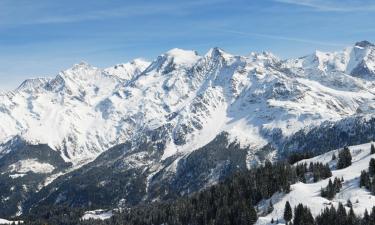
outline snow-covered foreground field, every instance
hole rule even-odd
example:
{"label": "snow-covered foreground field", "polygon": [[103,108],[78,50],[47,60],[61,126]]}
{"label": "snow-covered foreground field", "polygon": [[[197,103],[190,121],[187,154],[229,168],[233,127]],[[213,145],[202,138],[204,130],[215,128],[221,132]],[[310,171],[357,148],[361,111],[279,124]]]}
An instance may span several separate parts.
{"label": "snow-covered foreground field", "polygon": [[[332,177],[315,183],[309,183],[307,184],[299,182],[291,186],[291,192],[287,194],[279,193],[275,194],[272,198],[262,202],[258,205],[259,209],[263,209],[268,206],[271,199],[274,205],[274,211],[268,215],[259,218],[257,225],[262,225],[271,224],[272,217],[275,221],[278,219],[280,223],[283,223],[283,214],[286,201],[289,201],[292,207],[293,208],[300,203],[310,208],[314,217],[320,214],[321,210],[330,205],[337,207],[340,202],[344,204],[349,200],[353,203],[353,208],[356,214],[362,216],[366,208],[370,213],[373,206],[375,206],[375,197],[368,190],[359,187],[359,178],[362,170],[368,170],[369,162],[371,158],[375,158],[375,154],[370,155],[370,143],[349,147],[352,155],[352,165],[344,169],[338,170],[335,169],[336,161],[332,161],[332,155],[334,154],[338,155],[339,150],[332,151],[316,157],[298,162],[299,163],[321,162],[329,164],[332,170]],[[340,192],[331,201],[325,198],[321,197],[321,189],[326,187],[329,179],[334,179],[335,177],[344,178],[344,182]]]}

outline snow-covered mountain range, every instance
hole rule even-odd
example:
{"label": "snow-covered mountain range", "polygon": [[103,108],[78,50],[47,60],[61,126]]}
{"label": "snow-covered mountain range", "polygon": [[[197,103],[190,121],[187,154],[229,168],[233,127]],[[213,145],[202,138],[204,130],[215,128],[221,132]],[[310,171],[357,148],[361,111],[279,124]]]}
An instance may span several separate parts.
{"label": "snow-covered mountain range", "polygon": [[138,59],[131,62],[102,70],[84,63],[78,64],[50,79],[35,79],[27,80],[14,91],[0,95],[0,144],[16,137],[20,137],[30,143],[48,144],[51,148],[58,151],[65,160],[77,164],[90,161],[107,149],[126,140],[136,140],[138,134],[148,130],[164,129],[159,138],[164,152],[164,158],[180,152],[188,152],[206,144],[222,131],[226,131],[242,144],[250,145],[256,148],[266,144],[271,134],[287,136],[311,124],[318,124],[326,120],[337,120],[360,113],[372,113],[374,100],[375,48],[373,44],[363,41],[340,52],[328,53],[319,52],[297,59],[281,60],[269,53],[252,53],[247,56],[235,56],[215,47],[202,57],[193,51],[174,49],[158,57],[151,63]]}
{"label": "snow-covered mountain range", "polygon": [[[168,180],[167,174],[178,174],[179,160],[186,160],[195,150],[202,149],[223,133],[228,134],[228,144],[237,143],[240,149],[247,149],[245,159],[247,167],[260,158],[256,153],[271,145],[272,149],[265,157],[277,157],[280,150],[285,150],[286,142],[289,150],[298,145],[293,138],[312,131],[322,124],[333,124],[359,117],[364,117],[371,121],[375,104],[375,46],[365,40],[341,51],[331,53],[317,52],[300,58],[283,60],[269,53],[251,53],[245,56],[232,55],[218,48],[213,48],[203,55],[193,51],[173,49],[159,56],[151,62],[139,59],[102,70],[82,62],[54,77],[26,80],[14,91],[0,94],[0,160],[13,159],[0,163],[0,172],[15,178],[31,172],[37,174],[47,174],[41,184],[35,186],[38,190],[62,174],[92,162],[95,166],[104,165],[102,159],[113,153],[104,154],[108,149],[128,143],[121,147],[125,153],[115,159],[111,156],[111,166],[124,169],[143,168],[146,173],[146,193],[155,177],[159,176]],[[28,146],[41,146],[54,160],[47,159],[41,160],[42,153],[34,155]],[[201,187],[215,181],[215,174],[208,174],[209,179]],[[96,158],[103,153],[102,158]],[[372,140],[372,136],[365,137]]]}

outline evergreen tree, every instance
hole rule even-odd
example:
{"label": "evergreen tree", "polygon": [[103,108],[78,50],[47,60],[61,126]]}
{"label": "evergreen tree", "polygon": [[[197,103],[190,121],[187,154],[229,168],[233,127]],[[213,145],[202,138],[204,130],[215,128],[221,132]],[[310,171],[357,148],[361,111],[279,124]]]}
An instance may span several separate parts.
{"label": "evergreen tree", "polygon": [[348,147],[346,147],[341,151],[340,152],[338,158],[337,167],[338,169],[342,169],[347,167],[351,165],[352,157],[350,151]]}
{"label": "evergreen tree", "polygon": [[360,187],[362,187],[369,188],[370,186],[370,179],[369,175],[366,171],[362,171],[360,177]]}
{"label": "evergreen tree", "polygon": [[339,203],[338,210],[337,208],[336,223],[339,225],[346,225],[347,219],[347,214],[345,208],[342,203]]}
{"label": "evergreen tree", "polygon": [[352,207],[350,207],[350,210],[348,215],[346,224],[349,225],[356,225],[357,223],[357,218],[354,212]]}
{"label": "evergreen tree", "polygon": [[288,200],[285,205],[284,214],[284,219],[288,225],[288,222],[292,220],[293,214],[292,209]]}
{"label": "evergreen tree", "polygon": [[336,177],[335,177],[333,186],[334,190],[334,194],[339,193],[341,188],[342,188],[342,184],[343,180],[342,178],[341,180]]}
{"label": "evergreen tree", "polygon": [[332,173],[330,169],[328,164],[316,163],[311,163],[308,171],[313,173],[313,178],[314,182],[316,182],[322,179],[325,179],[332,176]]}
{"label": "evergreen tree", "polygon": [[368,225],[370,222],[370,217],[368,212],[367,209],[366,209],[364,213],[364,214],[361,225]]}
{"label": "evergreen tree", "polygon": [[375,225],[375,205],[372,209],[371,213],[369,217],[370,222],[369,225]]}
{"label": "evergreen tree", "polygon": [[296,225],[314,225],[315,223],[314,219],[311,213],[310,209],[309,209],[301,204],[299,204],[296,208],[294,213],[294,217],[293,224]]}
{"label": "evergreen tree", "polygon": [[255,224],[258,219],[257,213],[254,207],[250,207],[249,214],[249,224]]}
{"label": "evergreen tree", "polygon": [[352,208],[352,206],[353,206],[351,201],[349,200],[351,199],[348,199],[346,205],[347,207]]}
{"label": "evergreen tree", "polygon": [[272,201],[273,200],[270,200],[269,205],[267,211],[268,214],[272,213],[273,209],[274,211],[274,207]]}
{"label": "evergreen tree", "polygon": [[360,187],[364,187],[371,191],[374,195],[375,193],[375,159],[372,158],[370,161],[369,166],[369,172],[363,171],[361,172],[360,181]]}
{"label": "evergreen tree", "polygon": [[370,176],[374,176],[375,174],[375,159],[373,158],[371,158],[369,165],[369,172]]}
{"label": "evergreen tree", "polygon": [[316,217],[316,225],[375,225],[375,209],[374,207],[370,216],[368,212],[366,209],[362,218],[356,215],[354,212],[353,208],[350,208],[349,213],[346,213],[344,206],[340,203],[338,208],[336,212],[335,208],[332,205],[330,209],[329,208],[325,208],[322,212],[321,214]]}
{"label": "evergreen tree", "polygon": [[326,198],[329,199],[333,199],[336,193],[340,192],[340,190],[342,186],[341,180],[336,177],[335,178],[333,183],[331,179],[330,178],[327,187],[323,189],[321,189],[321,196]]}
{"label": "evergreen tree", "polygon": [[296,174],[299,179],[299,181],[303,182],[301,183],[306,183],[306,179],[305,174],[308,170],[307,171],[307,167],[306,163],[302,163],[304,164],[297,164],[296,169]]}
{"label": "evergreen tree", "polygon": [[375,154],[375,148],[374,144],[371,144],[371,149],[370,154]]}

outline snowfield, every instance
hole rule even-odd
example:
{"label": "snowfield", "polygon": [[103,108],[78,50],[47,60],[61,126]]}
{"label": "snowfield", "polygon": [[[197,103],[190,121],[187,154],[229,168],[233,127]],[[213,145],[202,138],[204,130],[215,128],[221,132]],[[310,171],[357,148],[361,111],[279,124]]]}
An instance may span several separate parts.
{"label": "snowfield", "polygon": [[0,224],[11,224],[15,223],[16,224],[21,224],[24,222],[20,221],[11,221],[3,219],[0,218]]}
{"label": "snowfield", "polygon": [[105,220],[110,218],[114,215],[113,214],[111,210],[108,211],[99,209],[98,210],[90,211],[84,212],[86,213],[82,216],[82,220],[88,220],[92,219],[97,220]]}
{"label": "snowfield", "polygon": [[24,174],[31,171],[35,173],[51,173],[55,168],[51,165],[47,163],[41,163],[39,162],[35,159],[29,159],[25,160],[21,160],[9,166],[9,171],[13,173],[17,173]]}
{"label": "snowfield", "polygon": [[[349,147],[352,155],[352,165],[344,169],[338,170],[335,169],[337,159],[336,161],[331,161],[333,153],[337,156],[339,150],[332,151],[314,158],[297,162],[300,163],[305,163],[316,162],[329,163],[332,170],[332,177],[315,183],[298,183],[291,186],[291,192],[287,194],[277,193],[272,198],[262,202],[258,205],[259,209],[266,209],[271,199],[274,205],[274,209],[272,213],[268,215],[260,217],[257,223],[259,225],[271,224],[272,217],[275,221],[278,219],[280,223],[283,223],[283,214],[286,201],[289,201],[292,207],[293,208],[300,203],[310,208],[314,217],[320,214],[323,209],[332,205],[337,207],[340,202],[345,205],[348,199],[353,203],[353,209],[357,215],[362,216],[366,208],[370,213],[373,206],[375,206],[375,196],[371,194],[368,190],[359,187],[359,178],[362,170],[368,170],[369,163],[371,158],[375,158],[375,154],[370,155],[370,147],[371,143],[354,146]],[[344,178],[343,186],[339,192],[332,201],[329,200],[320,196],[321,192],[321,188],[326,188],[329,179],[334,179],[335,177]]]}

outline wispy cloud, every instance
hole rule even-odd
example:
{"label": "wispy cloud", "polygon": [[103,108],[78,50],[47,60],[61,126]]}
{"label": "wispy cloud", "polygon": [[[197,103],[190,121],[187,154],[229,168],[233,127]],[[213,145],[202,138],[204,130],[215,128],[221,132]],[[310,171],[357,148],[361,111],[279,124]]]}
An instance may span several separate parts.
{"label": "wispy cloud", "polygon": [[374,1],[366,0],[274,0],[274,2],[284,3],[285,4],[296,5],[310,8],[316,10],[320,11],[343,12],[370,12],[375,11],[375,5]]}
{"label": "wispy cloud", "polygon": [[[207,6],[229,1],[227,0],[203,0],[199,1],[193,0],[195,1],[173,2],[162,1],[158,2],[149,1],[149,3],[137,4],[126,4],[126,6],[116,7],[104,9],[89,10],[87,11],[83,10],[75,13],[69,13],[61,12],[57,13],[53,10],[40,7],[33,8],[31,3],[27,2],[23,7],[26,11],[25,15],[18,15],[16,16],[10,11],[23,10],[21,9],[14,8],[14,4],[9,3],[7,4],[0,2],[0,24],[4,25],[21,24],[46,24],[67,23],[106,19],[111,18],[125,18],[141,16],[150,16],[163,14],[166,15],[185,15],[195,11],[197,7]],[[48,2],[49,6],[52,8],[59,8],[59,4],[55,5]],[[46,11],[50,11],[50,13],[45,13]]]}
{"label": "wispy cloud", "polygon": [[290,42],[294,42],[310,44],[325,46],[340,47],[345,47],[346,45],[345,44],[335,43],[306,39],[289,37],[278,35],[259,33],[249,32],[245,32],[233,30],[225,29],[214,29],[214,31],[225,33],[229,33],[234,34],[251,37],[265,38],[269,39],[286,41]]}

